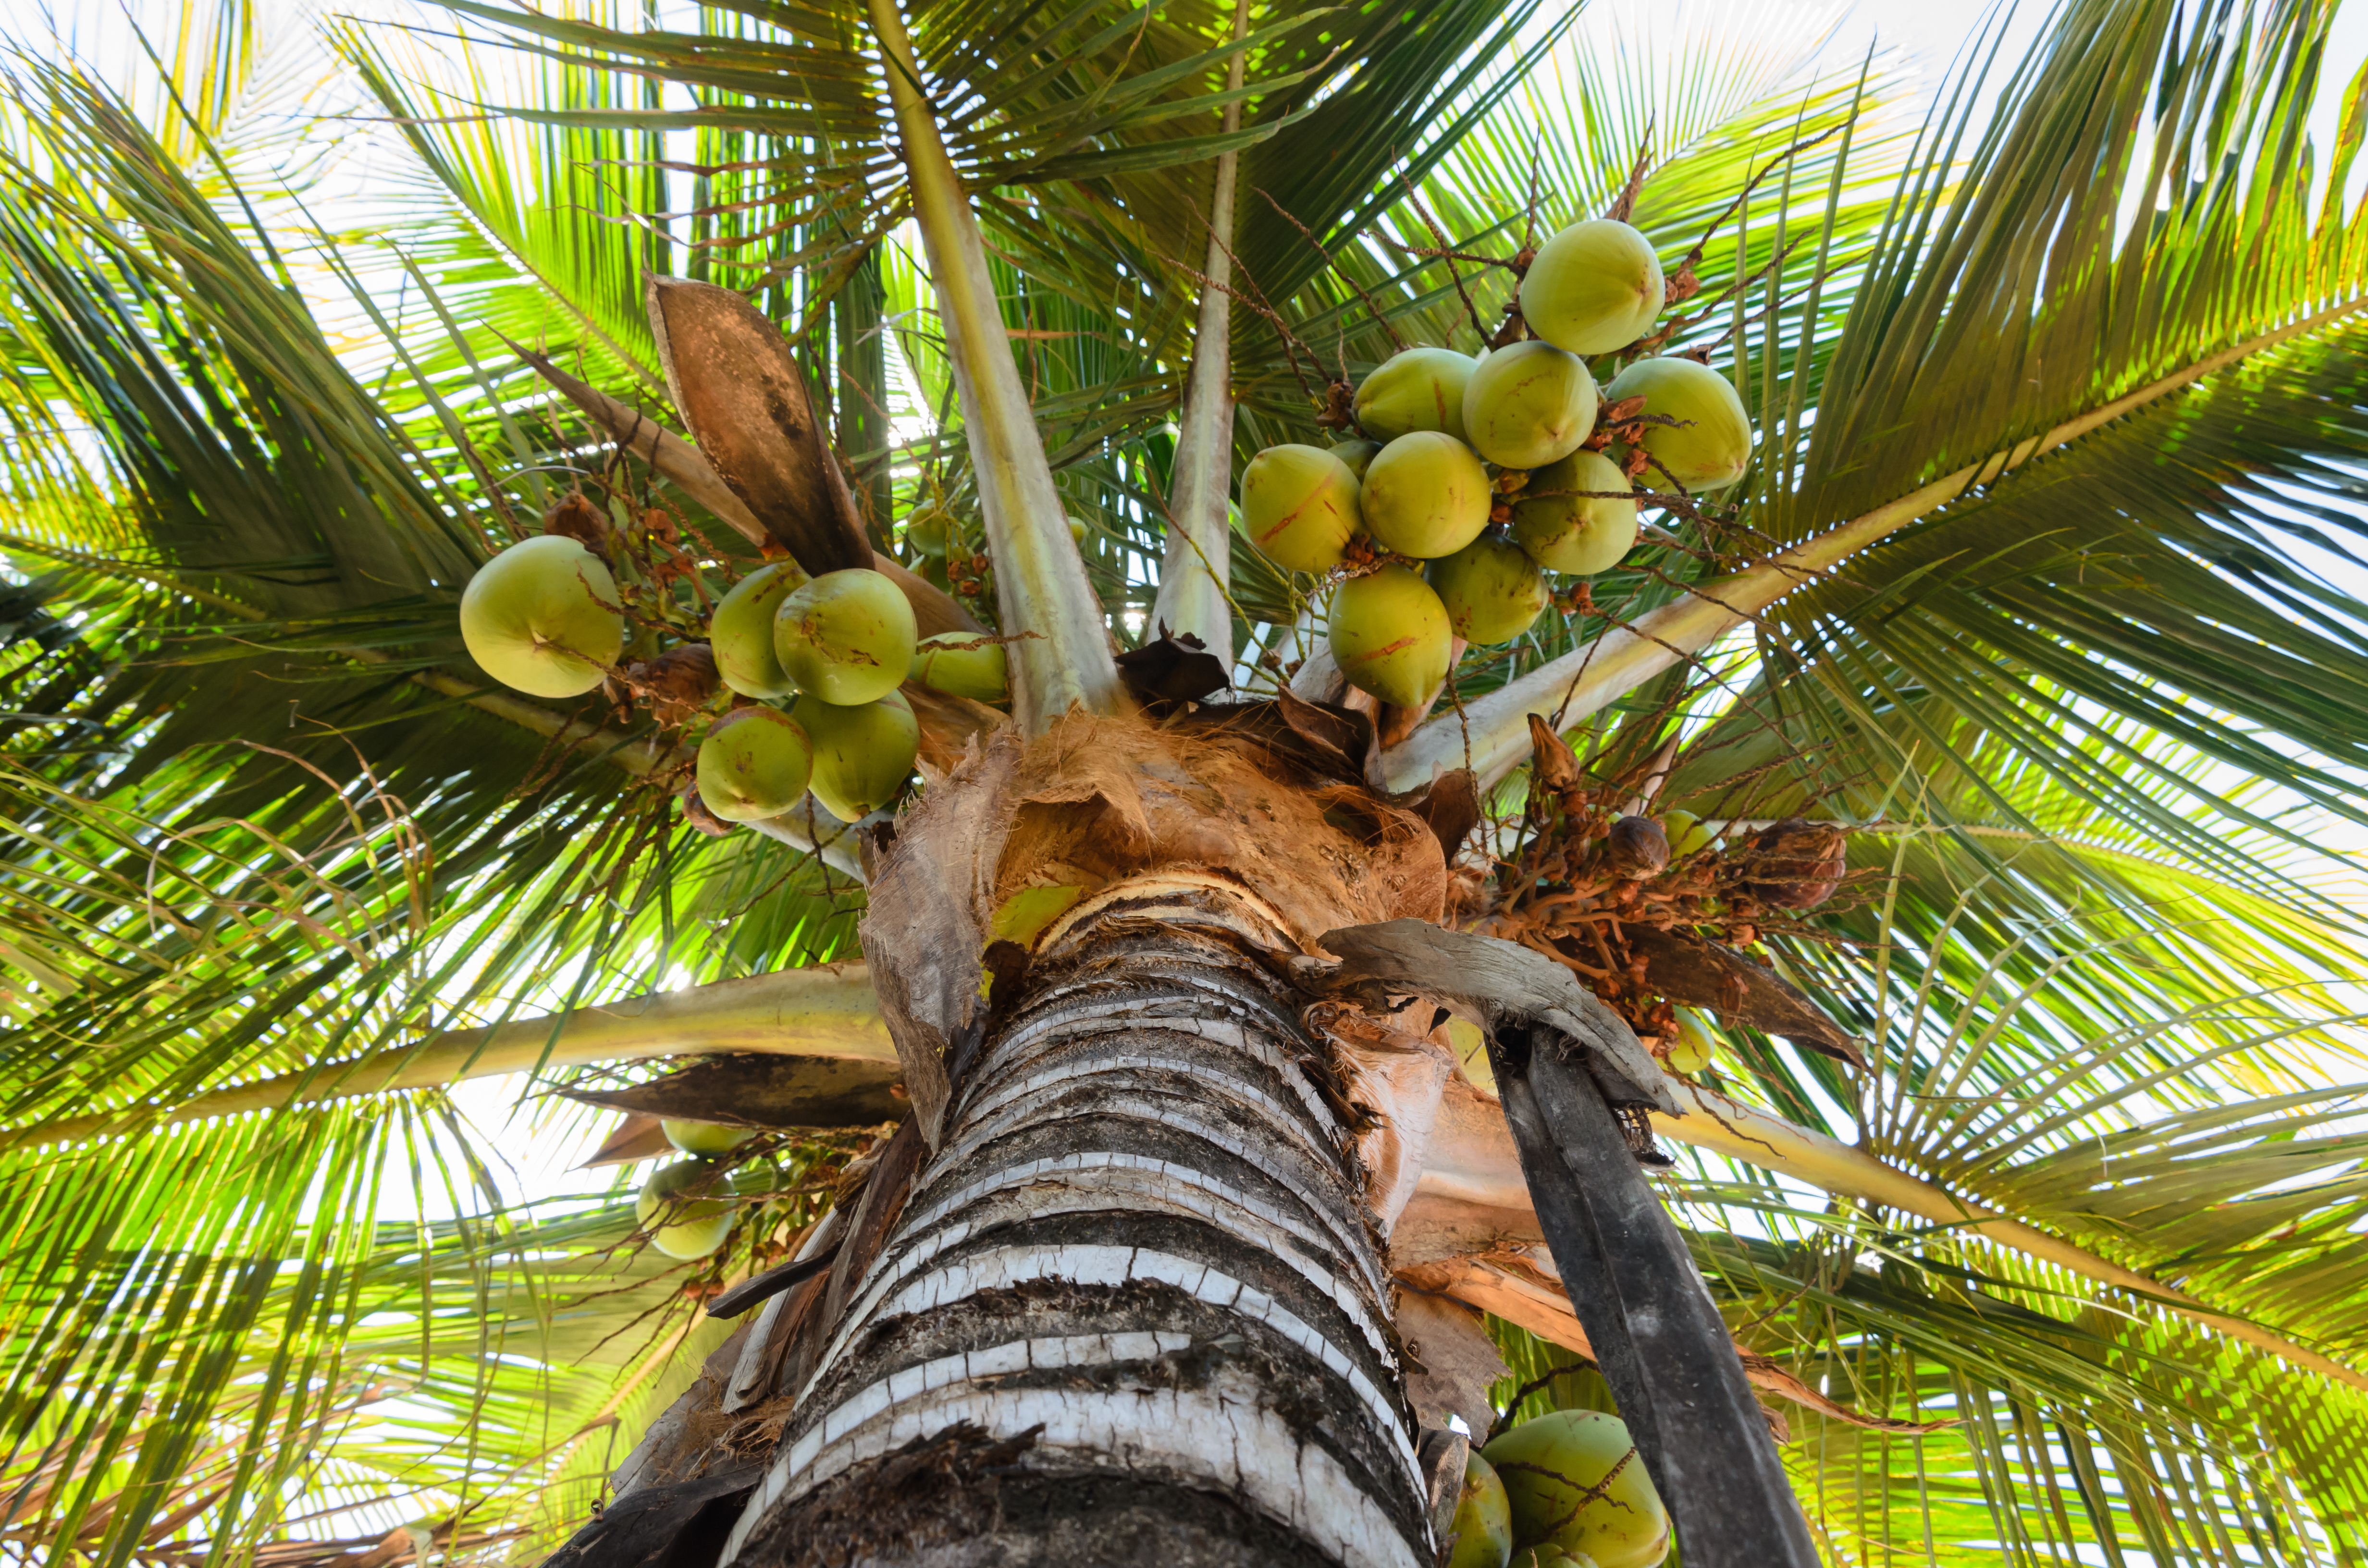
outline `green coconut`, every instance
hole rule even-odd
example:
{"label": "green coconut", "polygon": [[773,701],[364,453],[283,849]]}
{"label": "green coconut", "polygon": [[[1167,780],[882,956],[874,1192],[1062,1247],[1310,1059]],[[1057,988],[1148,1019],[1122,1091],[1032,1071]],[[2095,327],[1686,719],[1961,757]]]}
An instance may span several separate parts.
{"label": "green coconut", "polygon": [[723,1199],[702,1197],[687,1198],[680,1195],[709,1181],[714,1169],[707,1161],[693,1158],[659,1167],[643,1184],[635,1202],[636,1223],[650,1233],[651,1245],[665,1256],[685,1261],[706,1257],[723,1244],[733,1226],[734,1205]]}
{"label": "green coconut", "polygon": [[805,583],[780,601],[773,623],[776,650],[781,665],[802,692],[841,706],[864,705],[895,690],[907,676],[916,644],[917,630],[910,603],[893,581],[874,570],[857,568],[829,573]]}
{"label": "green coconut", "polygon": [[1519,301],[1525,324],[1540,339],[1576,355],[1591,356],[1614,352],[1641,338],[1650,330],[1665,303],[1666,283],[1659,258],[1646,236],[1629,224],[1610,218],[1581,221],[1560,231],[1539,248],[1520,285]]}
{"label": "green coconut", "polygon": [[1683,423],[1673,426],[1646,426],[1636,443],[1655,462],[1641,476],[1647,485],[1659,489],[1671,480],[1693,495],[1720,490],[1740,479],[1751,460],[1751,426],[1739,397],[1726,376],[1688,358],[1655,358],[1635,361],[1615,378],[1605,393],[1612,403],[1642,395],[1645,414],[1668,416]]}
{"label": "green coconut", "polygon": [[797,690],[780,661],[774,642],[773,619],[781,600],[811,579],[793,561],[769,562],[741,579],[723,598],[710,619],[710,643],[721,679],[734,691],[751,698],[787,698]]}
{"label": "green coconut", "polygon": [[901,694],[893,691],[862,707],[830,704],[810,696],[800,699],[791,714],[808,732],[814,747],[811,790],[825,808],[844,821],[854,822],[894,801],[914,768],[920,732],[911,706]]}
{"label": "green coconut", "polygon": [[1594,1559],[1583,1552],[1575,1554],[1567,1552],[1552,1544],[1541,1544],[1525,1548],[1510,1555],[1508,1568],[1598,1568]]}
{"label": "green coconut", "polygon": [[1327,640],[1335,661],[1348,683],[1384,702],[1404,708],[1427,702],[1444,680],[1450,665],[1452,630],[1439,596],[1413,570],[1394,564],[1341,584],[1332,596]]}
{"label": "green coconut", "polygon": [[934,634],[918,643],[910,676],[930,689],[986,703],[1002,703],[1008,696],[1007,654],[1005,647],[987,633],[951,631]]}
{"label": "green coconut", "polygon": [[1465,1472],[1451,1529],[1456,1539],[1446,1568],[1505,1568],[1512,1551],[1511,1522],[1505,1487],[1494,1470],[1475,1449],[1468,1454]]}
{"label": "green coconut", "polygon": [[1570,454],[1592,433],[1599,402],[1595,381],[1583,359],[1543,341],[1523,341],[1494,353],[1479,364],[1466,382],[1463,410],[1467,440],[1482,458],[1508,469],[1533,470]]}
{"label": "green coconut", "polygon": [[1360,503],[1367,533],[1383,548],[1415,559],[1432,559],[1455,553],[1477,537],[1487,522],[1494,496],[1486,472],[1471,449],[1454,437],[1423,430],[1396,437],[1370,461]]}
{"label": "green coconut", "polygon": [[1633,548],[1638,533],[1637,503],[1603,493],[1629,493],[1632,485],[1619,467],[1600,452],[1582,449],[1531,473],[1527,486],[1512,506],[1512,534],[1516,542],[1543,567],[1570,574],[1592,575],[1615,566]]}
{"label": "green coconut", "polygon": [[734,821],[757,821],[791,810],[808,790],[814,751],[804,730],[788,715],[770,707],[752,706],[735,709],[712,725],[696,756],[696,778],[701,801],[716,816]]}
{"label": "green coconut", "polygon": [[1452,555],[1433,562],[1427,572],[1428,580],[1442,602],[1454,634],[1469,643],[1490,644],[1506,642],[1524,632],[1545,608],[1550,598],[1541,568],[1516,544],[1502,539],[1484,536]]}
{"label": "green coconut", "polygon": [[666,1139],[677,1150],[689,1154],[712,1157],[723,1154],[757,1135],[754,1129],[689,1119],[661,1119],[661,1130]]}
{"label": "green coconut", "polygon": [[1663,813],[1662,822],[1665,835],[1669,846],[1671,862],[1679,860],[1712,845],[1716,836],[1695,813],[1680,810],[1672,810]]}
{"label": "green coconut", "polygon": [[1561,1411],[1536,1417],[1497,1437],[1483,1451],[1506,1485],[1516,1542],[1553,1546],[1571,1554],[1586,1553],[1603,1568],[1656,1568],[1670,1548],[1670,1519],[1623,1423],[1614,1416],[1595,1411]]}
{"label": "green coconut", "polygon": [[908,515],[904,538],[908,550],[928,559],[942,562],[948,554],[955,526],[953,516],[942,507],[932,507]]}
{"label": "green coconut", "polygon": [[1305,445],[1285,444],[1260,450],[1246,467],[1239,490],[1244,532],[1272,560],[1288,569],[1319,574],[1340,563],[1348,541],[1360,526],[1360,487],[1358,478],[1334,451]]}
{"label": "green coconut", "polygon": [[1353,407],[1357,424],[1367,435],[1386,443],[1416,430],[1438,432],[1463,440],[1463,389],[1476,364],[1471,357],[1442,347],[1421,346],[1401,350],[1366,377],[1356,392]]}
{"label": "green coconut", "polygon": [[1690,1077],[1697,1075],[1708,1068],[1715,1054],[1715,1040],[1700,1014],[1690,1008],[1675,1008],[1676,1036],[1668,1050],[1666,1062],[1671,1069]]}
{"label": "green coconut", "polygon": [[608,567],[578,540],[564,535],[541,535],[510,546],[476,572],[464,589],[460,607],[461,630],[470,655],[495,680],[529,695],[555,699],[579,696],[598,687],[624,647],[624,625],[617,586]]}
{"label": "green coconut", "polygon": [[1355,438],[1337,442],[1327,449],[1347,466],[1360,483],[1372,457],[1382,449],[1382,443],[1372,439]]}

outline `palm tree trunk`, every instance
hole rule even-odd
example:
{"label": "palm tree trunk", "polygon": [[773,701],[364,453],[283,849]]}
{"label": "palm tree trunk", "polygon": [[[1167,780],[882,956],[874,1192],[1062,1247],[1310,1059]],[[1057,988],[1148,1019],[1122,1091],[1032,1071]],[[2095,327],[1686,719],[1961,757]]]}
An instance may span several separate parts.
{"label": "palm tree trunk", "polygon": [[974,1065],[958,1074],[941,1142],[803,1382],[774,1460],[724,1553],[725,1563],[1108,1563],[1142,1558],[1169,1568],[1286,1563],[1427,1564],[1432,1556],[1413,1420],[1403,1395],[1380,1241],[1368,1219],[1348,1107],[1292,994],[1243,937],[1243,910],[1228,902],[1201,923],[1106,914],[1057,938],[1027,971],[1023,1002],[992,1030]]}

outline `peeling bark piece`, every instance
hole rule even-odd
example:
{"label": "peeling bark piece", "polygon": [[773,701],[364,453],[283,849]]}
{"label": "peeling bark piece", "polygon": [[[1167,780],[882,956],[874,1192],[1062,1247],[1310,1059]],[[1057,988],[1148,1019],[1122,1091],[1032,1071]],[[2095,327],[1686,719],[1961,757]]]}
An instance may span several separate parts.
{"label": "peeling bark piece", "polygon": [[[1396,1328],[1415,1364],[1408,1368],[1408,1400],[1427,1424],[1441,1425],[1449,1414],[1460,1417],[1473,1433],[1486,1434],[1496,1416],[1487,1394],[1491,1384],[1510,1375],[1479,1313],[1459,1300],[1417,1289],[1402,1289],[1396,1302]],[[1461,1466],[1454,1481],[1461,1487]]]}
{"label": "peeling bark piece", "polygon": [[879,1125],[899,1119],[906,1108],[890,1091],[903,1077],[899,1066],[872,1059],[744,1054],[711,1057],[649,1082],[619,1090],[562,1090],[564,1097],[656,1118],[706,1121],[756,1129],[832,1128]]}
{"label": "peeling bark piece", "polygon": [[1611,1092],[1616,1103],[1649,1105],[1670,1115],[1684,1114],[1661,1068],[1620,1019],[1581,986],[1566,968],[1518,944],[1478,934],[1453,932],[1425,921],[1404,919],[1331,931],[1319,937],[1320,945],[1344,960],[1329,978],[1333,985],[1376,985],[1447,1001],[1493,1032],[1508,1024],[1541,1027],[1585,1051],[1590,1065],[1613,1079]]}
{"label": "peeling bark piece", "polygon": [[1004,725],[984,737],[980,749],[898,820],[896,845],[871,883],[860,930],[882,1015],[887,1021],[922,1132],[934,1147],[951,1090],[945,1054],[981,1011],[982,957],[989,917],[998,903],[994,875],[1012,827],[1011,785],[1026,749],[1015,728]]}
{"label": "peeling bark piece", "polygon": [[1188,632],[1178,636],[1164,634],[1114,658],[1126,687],[1143,702],[1177,704],[1201,699],[1228,687],[1231,683],[1224,665],[1195,636]]}
{"label": "peeling bark piece", "polygon": [[743,1501],[762,1477],[762,1464],[746,1464],[686,1482],[638,1488],[612,1501],[598,1518],[577,1532],[544,1563],[544,1568],[712,1568],[740,1513]]}
{"label": "peeling bark piece", "polygon": [[1445,1542],[1450,1535],[1462,1495],[1462,1488],[1471,1449],[1471,1438],[1466,1435],[1434,1426],[1420,1433],[1417,1454],[1422,1470],[1433,1540]]}
{"label": "peeling bark piece", "polygon": [[1468,769],[1456,769],[1441,774],[1428,786],[1396,801],[1429,824],[1451,863],[1483,817],[1476,774]]}
{"label": "peeling bark piece", "polygon": [[1804,1517],[1724,1324],[1674,1224],[1625,1148],[1620,1123],[1588,1075],[1550,1051],[1532,1048],[1521,1070],[1503,1079],[1505,1108],[1553,1257],[1620,1410],[1674,1519],[1691,1568],[1814,1568],[1818,1560]]}
{"label": "peeling bark piece", "polygon": [[1800,991],[1764,966],[1723,945],[1698,941],[1649,926],[1629,926],[1622,930],[1632,952],[1645,960],[1647,983],[1674,1003],[1707,1008],[1728,1019],[1754,1027],[1862,1068],[1866,1063],[1857,1045]]}
{"label": "peeling bark piece", "polygon": [[814,411],[809,388],[778,326],[734,291],[711,284],[652,275],[644,280],[644,303],[671,395],[713,470],[810,574],[872,566],[872,549]]}

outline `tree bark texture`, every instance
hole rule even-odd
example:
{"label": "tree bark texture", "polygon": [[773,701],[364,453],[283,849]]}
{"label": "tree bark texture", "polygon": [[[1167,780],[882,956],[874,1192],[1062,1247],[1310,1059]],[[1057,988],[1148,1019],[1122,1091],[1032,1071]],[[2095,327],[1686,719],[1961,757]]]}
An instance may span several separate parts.
{"label": "tree bark texture", "polygon": [[996,1006],[974,1062],[955,1063],[944,1125],[878,1256],[858,1278],[794,1394],[779,1447],[722,1557],[745,1568],[828,1562],[952,1565],[1160,1562],[1163,1566],[1429,1563],[1433,1554],[1416,1436],[1389,1310],[1389,1284],[1342,1074],[1269,955],[1297,949],[1283,931],[1259,931],[1249,903],[1210,894],[1200,913],[1162,899],[1155,915],[1121,899],[1047,943],[1022,976],[1004,973],[1023,999]]}

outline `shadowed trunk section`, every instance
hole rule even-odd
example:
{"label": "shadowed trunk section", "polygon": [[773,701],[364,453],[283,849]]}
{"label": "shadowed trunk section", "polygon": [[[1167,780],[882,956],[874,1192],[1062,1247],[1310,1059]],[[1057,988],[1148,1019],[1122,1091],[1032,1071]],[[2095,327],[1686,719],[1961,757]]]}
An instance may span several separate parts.
{"label": "shadowed trunk section", "polygon": [[814,1562],[1076,1564],[1143,1560],[1184,1568],[1211,1564],[1427,1564],[1432,1557],[1414,1437],[1391,1329],[1381,1248],[1366,1217],[1346,1103],[1287,986],[1260,964],[1242,932],[1281,952],[1293,946],[1234,901],[1212,892],[1197,913],[1163,899],[1157,922],[1118,903],[1065,935],[1027,971],[1024,994],[958,1080],[943,1138],[802,1386],[775,1459],[724,1555],[751,1568]]}

